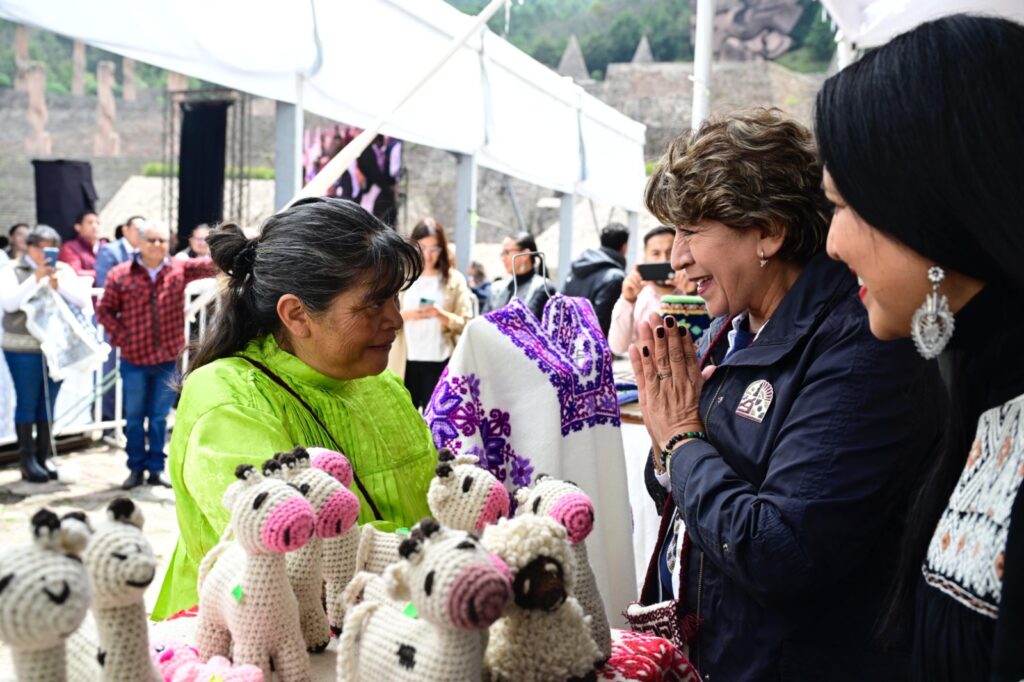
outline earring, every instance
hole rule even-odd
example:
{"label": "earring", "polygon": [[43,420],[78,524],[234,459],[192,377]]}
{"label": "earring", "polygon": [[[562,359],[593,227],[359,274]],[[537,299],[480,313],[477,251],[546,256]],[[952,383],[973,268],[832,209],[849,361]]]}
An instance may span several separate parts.
{"label": "earring", "polygon": [[934,266],[929,269],[928,277],[932,285],[932,292],[927,295],[924,303],[914,314],[911,327],[911,336],[920,355],[926,359],[936,358],[947,345],[953,334],[955,325],[954,317],[949,308],[947,297],[939,293],[939,288],[946,275],[942,267]]}
{"label": "earring", "polygon": [[758,251],[759,263],[760,267],[763,268],[768,264],[768,260],[765,256],[763,249]]}

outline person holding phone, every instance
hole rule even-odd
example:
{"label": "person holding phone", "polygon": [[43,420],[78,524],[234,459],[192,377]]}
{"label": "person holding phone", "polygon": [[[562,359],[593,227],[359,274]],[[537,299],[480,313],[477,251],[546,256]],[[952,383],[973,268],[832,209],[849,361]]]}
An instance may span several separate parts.
{"label": "person holding phone", "polygon": [[416,408],[425,409],[466,323],[472,315],[471,293],[464,276],[452,266],[444,227],[432,218],[424,218],[414,228],[410,236],[422,252],[424,265],[422,275],[400,294],[401,312],[405,325],[398,335],[389,359],[389,368],[402,378]]}
{"label": "person holding phone", "polygon": [[[674,294],[677,290],[677,276],[669,262],[675,230],[669,226],[661,225],[648,231],[644,236],[643,263],[636,265],[623,281],[621,294],[612,311],[608,342],[613,353],[624,354],[636,337],[637,325],[651,313],[660,311],[660,296]],[[681,272],[678,279],[683,279]]]}
{"label": "person holding phone", "polygon": [[5,358],[13,379],[16,397],[15,426],[19,449],[21,479],[35,483],[41,483],[57,478],[57,472],[50,459],[53,453],[51,434],[54,407],[61,383],[49,377],[40,346],[41,340],[32,335],[27,328],[27,315],[19,309],[41,286],[50,286],[69,303],[91,313],[90,286],[65,263],[57,260],[61,239],[57,231],[45,224],[30,230],[26,238],[26,253],[20,258],[9,262],[0,272],[0,303],[3,309],[3,330],[2,345]]}

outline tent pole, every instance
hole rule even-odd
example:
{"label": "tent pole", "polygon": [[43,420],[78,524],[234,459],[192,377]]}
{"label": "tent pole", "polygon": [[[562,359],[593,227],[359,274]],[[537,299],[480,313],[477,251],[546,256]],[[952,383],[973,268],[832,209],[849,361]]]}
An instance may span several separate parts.
{"label": "tent pole", "polygon": [[626,272],[628,273],[632,271],[634,265],[637,261],[642,249],[639,232],[639,213],[636,211],[627,211],[627,225],[629,229],[629,240],[627,250],[627,257]]}
{"label": "tent pole", "polygon": [[302,75],[296,75],[296,104],[276,101],[275,132],[275,183],[274,202],[275,210],[279,210],[286,206],[290,200],[301,188],[301,175],[303,144],[303,108],[302,99],[303,79]]}
{"label": "tent pole", "polygon": [[455,237],[456,255],[456,266],[459,271],[466,273],[473,256],[472,252],[476,237],[478,176],[476,159],[474,155],[464,154],[456,154],[457,162],[456,193]]}
{"label": "tent pole", "polygon": [[428,68],[420,79],[406,92],[402,95],[390,109],[341,150],[311,181],[296,194],[290,203],[302,198],[313,196],[323,196],[329,188],[372,142],[379,133],[382,127],[390,121],[398,110],[453,57],[473,35],[480,31],[489,19],[510,0],[493,0],[480,13],[466,30],[452,41],[442,55]]}
{"label": "tent pole", "polygon": [[715,12],[714,0],[697,0],[693,84],[693,92],[691,122],[692,129],[697,130],[700,125],[708,116],[710,99],[710,86],[713,32],[713,20]]}
{"label": "tent pole", "polygon": [[572,259],[572,250],[574,227],[574,220],[575,194],[571,193],[561,194],[559,236],[558,275],[557,283],[559,291],[564,288],[565,281],[571,269]]}
{"label": "tent pole", "polygon": [[854,62],[857,58],[857,51],[851,42],[844,38],[837,40],[837,52],[836,54],[838,70],[842,70]]}

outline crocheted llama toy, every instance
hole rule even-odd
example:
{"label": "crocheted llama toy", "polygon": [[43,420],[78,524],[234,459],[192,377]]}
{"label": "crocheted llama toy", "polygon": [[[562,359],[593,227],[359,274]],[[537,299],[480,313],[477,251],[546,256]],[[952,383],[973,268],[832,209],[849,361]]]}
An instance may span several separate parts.
{"label": "crocheted llama toy", "polygon": [[310,678],[310,663],[300,625],[298,603],[288,581],[285,553],[301,549],[314,533],[315,515],[311,506],[296,487],[270,475],[280,470],[280,464],[270,459],[264,465],[265,477],[251,465],[243,464],[236,468],[235,475],[239,480],[229,486],[224,496],[224,506],[231,510],[231,518],[223,540],[206,555],[199,567],[198,582],[200,600],[196,639],[203,661],[216,655],[231,656],[234,663],[257,665],[269,681],[272,665],[282,682],[307,682]]}
{"label": "crocheted llama toy", "polygon": [[488,471],[478,466],[479,458],[472,455],[454,456],[448,448],[442,448],[438,454],[438,464],[435,470],[435,477],[430,484],[427,497],[429,508],[434,516],[444,527],[480,533],[486,525],[494,524],[499,518],[508,517],[510,502],[506,488]]}
{"label": "crocheted llama toy", "polygon": [[591,635],[606,659],[611,655],[611,634],[604,606],[587,554],[585,540],[593,528],[594,518],[594,508],[589,498],[575,483],[555,479],[545,474],[540,474],[535,478],[532,488],[520,488],[515,492],[518,505],[517,515],[530,513],[549,516],[566,528],[569,542],[573,550],[576,569],[574,594],[590,620]]}
{"label": "crocheted llama toy", "polygon": [[[356,555],[360,538],[360,531],[356,521],[359,511],[358,498],[354,498],[356,502],[355,512],[356,516],[348,529],[342,524],[340,534],[321,537],[322,550],[321,554],[328,623],[333,634],[339,635],[343,626],[345,611],[342,594],[356,571]],[[351,487],[354,477],[353,470],[349,461],[343,454],[323,448],[309,448],[307,451],[311,459],[312,466],[331,475],[347,489]]]}
{"label": "crocheted llama toy", "polygon": [[380,575],[390,565],[400,559],[399,546],[406,536],[397,532],[389,532],[378,530],[371,525],[367,524],[361,527],[356,557],[355,569],[356,573],[367,572]]}
{"label": "crocheted llama toy", "polygon": [[366,680],[429,680],[443,682],[481,679],[487,628],[505,611],[511,590],[507,569],[496,557],[486,551],[473,534],[441,528],[434,519],[423,519],[399,548],[402,559],[385,570],[384,578],[392,599],[408,603],[404,611],[379,602],[367,600],[348,611],[338,647],[338,682],[356,682]]}
{"label": "crocheted llama toy", "polygon": [[90,529],[83,513],[73,512],[61,518],[44,507],[31,518],[33,544],[13,547],[0,556],[0,639],[12,650],[16,678],[21,682],[64,682],[67,678],[65,641],[84,619],[92,596],[92,589],[87,571],[79,557],[88,542]]}
{"label": "crocheted llama toy", "polygon": [[511,572],[513,583],[513,601],[506,614],[491,627],[485,658],[485,665],[493,682],[561,682],[568,679],[593,678],[594,669],[604,657],[589,634],[589,620],[572,594],[574,575],[574,557],[566,539],[567,531],[550,517],[528,514],[511,520],[503,520],[485,530],[482,541],[485,547],[503,559]]}
{"label": "crocheted llama toy", "polygon": [[263,671],[252,665],[241,665],[235,666],[225,657],[215,656],[205,663],[201,661],[198,649],[189,645],[175,641],[162,641],[153,644],[150,648],[150,658],[159,671],[164,682],[264,682]]}
{"label": "crocheted llama toy", "polygon": [[162,678],[151,662],[148,649],[148,622],[143,595],[155,577],[157,564],[150,544],[141,531],[144,521],[141,510],[127,497],[118,497],[107,506],[107,520],[97,526],[83,554],[83,561],[92,581],[94,593],[91,609],[98,635],[98,651],[94,652],[100,667],[96,678],[108,682],[162,682]]}
{"label": "crocheted llama toy", "polygon": [[[351,482],[351,468],[346,458],[339,453],[323,450],[316,454],[319,467],[310,466],[310,454],[305,448],[297,447],[289,453],[279,453],[274,458],[281,464],[284,480],[298,487],[313,507],[316,517],[315,535],[299,550],[288,553],[286,558],[288,578],[299,604],[300,622],[307,649],[315,653],[323,652],[330,640],[331,632],[323,601],[325,572],[323,558],[325,540],[347,534],[354,528],[359,512],[359,499],[322,466],[343,476],[346,469]],[[348,573],[354,570],[357,530],[351,533]],[[331,563],[344,563],[344,556],[341,562],[335,560]]]}

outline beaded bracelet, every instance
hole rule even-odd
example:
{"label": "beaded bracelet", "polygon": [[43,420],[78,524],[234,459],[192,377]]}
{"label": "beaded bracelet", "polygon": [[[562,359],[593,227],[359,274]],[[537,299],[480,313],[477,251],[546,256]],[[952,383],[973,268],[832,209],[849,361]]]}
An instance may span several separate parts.
{"label": "beaded bracelet", "polygon": [[695,432],[687,432],[674,435],[667,443],[665,449],[660,452],[660,463],[657,456],[655,458],[655,469],[662,473],[667,471],[670,457],[676,445],[684,441],[694,439],[707,440],[706,434],[701,431]]}

